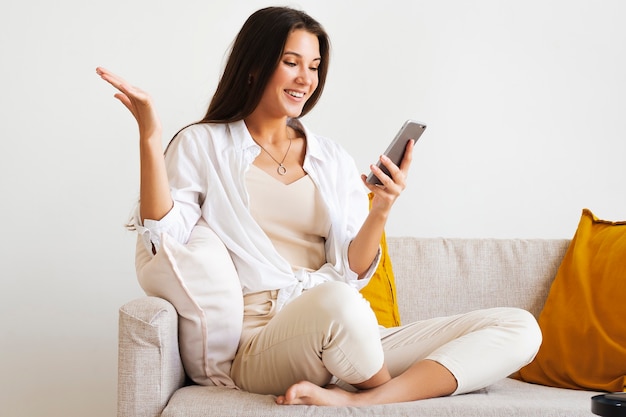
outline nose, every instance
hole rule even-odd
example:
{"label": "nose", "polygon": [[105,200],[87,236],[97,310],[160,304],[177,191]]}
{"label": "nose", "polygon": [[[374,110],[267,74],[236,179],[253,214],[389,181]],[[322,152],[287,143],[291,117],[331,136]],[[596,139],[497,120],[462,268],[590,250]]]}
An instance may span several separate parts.
{"label": "nose", "polygon": [[298,77],[296,78],[296,82],[302,85],[308,86],[312,84],[313,81],[311,72],[308,68],[304,68],[299,71]]}

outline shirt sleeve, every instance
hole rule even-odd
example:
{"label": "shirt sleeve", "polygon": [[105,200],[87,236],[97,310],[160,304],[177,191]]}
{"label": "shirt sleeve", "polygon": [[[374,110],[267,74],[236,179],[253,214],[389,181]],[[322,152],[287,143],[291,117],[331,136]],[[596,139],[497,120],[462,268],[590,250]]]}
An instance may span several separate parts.
{"label": "shirt sleeve", "polygon": [[329,204],[332,224],[330,233],[333,238],[327,242],[327,260],[329,264],[324,265],[318,272],[345,282],[358,289],[363,288],[375,272],[380,258],[380,250],[363,278],[359,279],[358,274],[350,269],[348,251],[350,244],[361,228],[369,212],[368,190],[362,183],[359,172],[353,159],[348,152],[336,143],[329,140],[324,140],[323,147],[328,154],[323,163],[319,168],[321,187]]}
{"label": "shirt sleeve", "polygon": [[370,279],[374,275],[381,257],[381,251],[380,246],[378,252],[367,271],[360,280],[357,274],[350,269],[348,254],[349,247],[352,241],[360,230],[369,212],[369,204],[368,191],[362,183],[359,172],[351,156],[345,154],[341,163],[345,170],[342,174],[346,179],[351,179],[345,181],[343,193],[346,197],[342,204],[345,214],[346,232],[345,241],[343,242],[341,254],[347,269],[347,275],[353,286],[360,289],[367,285]]}
{"label": "shirt sleeve", "polygon": [[165,155],[165,160],[171,195],[174,203],[172,209],[161,219],[146,219],[142,222],[139,214],[140,202],[136,207],[134,216],[131,222],[139,234],[149,253],[154,253],[160,249],[162,235],[166,233],[182,244],[186,243],[193,227],[201,216],[201,206],[207,193],[206,176],[201,175],[206,163],[200,156],[202,152],[198,149],[196,136],[187,130],[183,130],[171,143]]}
{"label": "shirt sleeve", "polygon": [[175,228],[174,224],[180,216],[180,210],[175,200],[174,205],[170,211],[160,220],[145,219],[142,225],[139,213],[139,204],[137,204],[133,218],[131,221],[133,227],[137,232],[148,252],[153,255],[161,247],[161,236],[169,230]]}

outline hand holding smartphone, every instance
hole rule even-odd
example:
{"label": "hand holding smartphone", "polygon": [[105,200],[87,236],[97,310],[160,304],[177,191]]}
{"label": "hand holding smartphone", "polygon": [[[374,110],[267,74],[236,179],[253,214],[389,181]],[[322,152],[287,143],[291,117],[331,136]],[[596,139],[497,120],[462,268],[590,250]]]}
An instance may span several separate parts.
{"label": "hand holding smartphone", "polygon": [[[384,153],[395,165],[399,166],[403,158],[408,141],[412,139],[416,142],[420,137],[426,128],[425,124],[411,120],[407,120],[403,125]],[[369,184],[383,184],[371,171],[366,180]],[[390,175],[388,170],[379,160],[376,164],[386,175]]]}

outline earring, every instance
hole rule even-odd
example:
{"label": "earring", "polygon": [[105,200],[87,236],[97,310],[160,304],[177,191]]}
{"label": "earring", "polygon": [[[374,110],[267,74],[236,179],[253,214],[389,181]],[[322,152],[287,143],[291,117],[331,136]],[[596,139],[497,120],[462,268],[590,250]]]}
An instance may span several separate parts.
{"label": "earring", "polygon": [[253,78],[252,74],[249,74],[248,81],[248,85],[251,85],[252,84]]}

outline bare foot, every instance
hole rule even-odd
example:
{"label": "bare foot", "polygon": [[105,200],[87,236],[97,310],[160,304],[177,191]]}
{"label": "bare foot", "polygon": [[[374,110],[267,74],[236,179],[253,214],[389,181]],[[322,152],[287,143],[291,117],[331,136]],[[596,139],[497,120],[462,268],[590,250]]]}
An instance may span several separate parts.
{"label": "bare foot", "polygon": [[354,405],[356,401],[356,393],[352,393],[344,390],[335,385],[330,385],[324,388],[307,381],[303,381],[292,385],[286,392],[284,396],[277,396],[276,403],[280,405],[313,405],[336,406]]}
{"label": "bare foot", "polygon": [[361,391],[351,392],[347,391],[335,385],[329,385],[324,388],[307,381],[301,381],[288,388],[285,394],[276,398],[276,403],[280,405],[286,404],[291,405],[301,404],[310,405],[343,406],[359,406],[405,402],[450,395],[456,390],[458,385],[455,377],[449,370],[439,363],[429,360],[424,360],[415,363],[402,374],[385,382],[386,378],[371,380],[381,384],[370,387],[365,387],[360,384]]}

